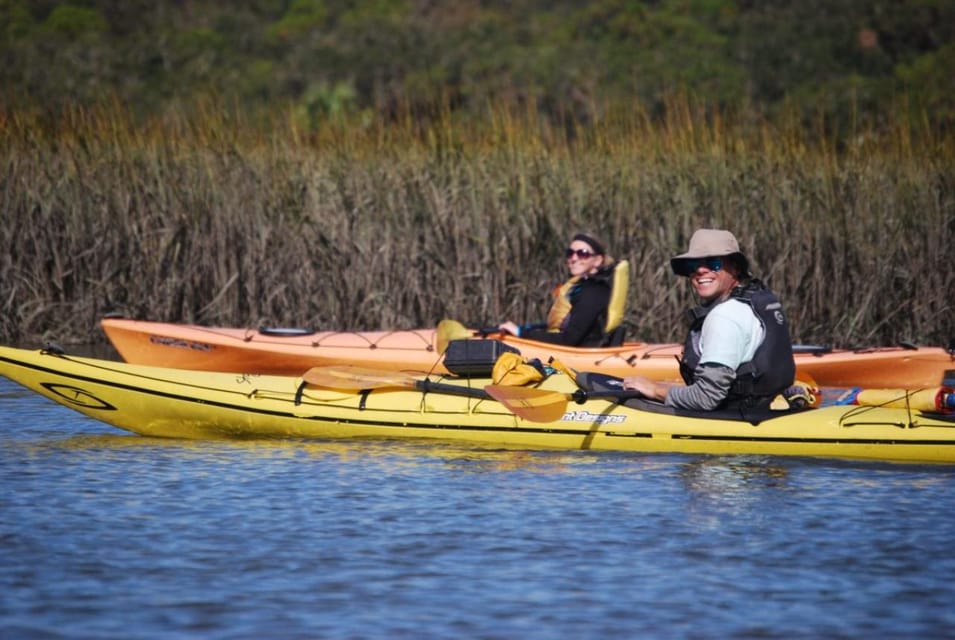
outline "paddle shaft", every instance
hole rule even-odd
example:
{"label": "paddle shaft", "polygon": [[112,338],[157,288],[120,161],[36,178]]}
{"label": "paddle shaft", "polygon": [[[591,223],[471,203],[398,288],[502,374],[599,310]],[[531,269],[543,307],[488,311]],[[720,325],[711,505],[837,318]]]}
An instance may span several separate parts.
{"label": "paddle shaft", "polygon": [[424,393],[437,393],[492,400],[491,396],[483,389],[477,388],[465,387],[435,382],[426,379],[415,381],[414,388]]}
{"label": "paddle shaft", "polygon": [[579,389],[571,393],[565,394],[568,400],[581,404],[591,399],[613,399],[622,402],[631,399],[644,398],[643,394],[636,390],[612,390],[588,391]]}

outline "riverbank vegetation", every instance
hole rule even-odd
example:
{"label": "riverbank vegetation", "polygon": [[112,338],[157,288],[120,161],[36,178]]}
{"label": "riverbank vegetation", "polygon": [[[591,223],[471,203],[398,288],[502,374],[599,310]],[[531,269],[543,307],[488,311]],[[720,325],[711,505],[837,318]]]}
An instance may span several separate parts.
{"label": "riverbank vegetation", "polygon": [[0,0],[0,340],[102,341],[96,320],[109,311],[146,319],[228,325],[368,329],[429,326],[446,316],[480,325],[542,317],[551,287],[563,277],[562,250],[572,232],[584,228],[608,237],[615,253],[632,264],[628,337],[667,342],[682,335],[681,312],[692,301],[687,285],[668,272],[667,261],[700,225],[728,227],[739,236],[757,271],[785,301],[797,341],[852,346],[910,342],[947,345],[955,336],[953,249],[955,230],[955,4],[946,0],[745,2],[734,0],[456,2],[287,0],[158,3],[135,0]]}
{"label": "riverbank vegetation", "polygon": [[52,338],[65,342],[101,341],[98,318],[113,311],[145,319],[256,327],[261,325],[353,329],[404,328],[434,325],[444,316],[483,326],[507,318],[532,321],[545,313],[550,288],[563,276],[562,248],[573,231],[587,228],[608,237],[616,256],[631,260],[632,280],[627,319],[630,340],[675,341],[682,333],[681,312],[692,300],[688,286],[668,272],[668,258],[684,249],[694,228],[710,224],[735,231],[757,272],[783,297],[797,341],[851,346],[912,342],[945,345],[955,336],[955,147],[929,113],[910,114],[899,104],[898,118],[832,138],[823,119],[808,127],[797,114],[768,121],[751,112],[718,112],[684,94],[670,97],[659,114],[633,107],[604,110],[599,122],[573,128],[540,116],[540,110],[506,102],[489,104],[484,118],[459,119],[449,108],[417,119],[411,109],[397,117],[344,119],[316,130],[302,125],[293,106],[254,117],[236,105],[209,99],[144,120],[116,101],[96,107],[7,112],[0,115],[0,206],[4,222],[0,227],[0,336],[5,343]]}

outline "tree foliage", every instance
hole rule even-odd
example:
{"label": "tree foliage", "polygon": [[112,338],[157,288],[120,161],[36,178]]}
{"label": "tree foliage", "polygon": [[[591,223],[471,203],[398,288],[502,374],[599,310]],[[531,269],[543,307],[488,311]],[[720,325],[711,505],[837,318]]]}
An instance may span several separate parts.
{"label": "tree foliage", "polygon": [[904,96],[908,104],[949,127],[955,120],[955,3],[942,0],[601,0],[578,1],[500,0],[441,2],[394,0],[355,3],[342,0],[225,0],[217,3],[96,0],[0,0],[0,80],[5,88],[0,106],[57,108],[117,99],[146,114],[210,92],[256,110],[291,101],[313,117],[318,109],[385,114],[427,113],[438,105],[467,113],[483,110],[490,99],[527,103],[550,116],[569,116],[580,122],[599,116],[602,107],[638,103],[650,113],[660,112],[674,92],[689,92],[713,107],[754,109],[764,114],[796,110],[809,122],[821,113],[839,126],[865,118],[877,121]]}

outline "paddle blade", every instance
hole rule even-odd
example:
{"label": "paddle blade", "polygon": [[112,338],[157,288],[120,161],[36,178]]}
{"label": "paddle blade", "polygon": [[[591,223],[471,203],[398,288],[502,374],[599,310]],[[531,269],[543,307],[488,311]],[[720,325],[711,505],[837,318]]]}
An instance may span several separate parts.
{"label": "paddle blade", "polygon": [[303,380],[309,384],[333,389],[354,391],[378,388],[416,388],[417,378],[398,372],[384,371],[348,365],[340,366],[324,366],[314,367],[303,374]]}
{"label": "paddle blade", "polygon": [[565,414],[568,401],[567,397],[562,393],[530,388],[501,385],[488,385],[484,388],[490,396],[502,404],[513,413],[522,419],[533,422],[552,422],[558,420]]}
{"label": "paddle blade", "polygon": [[446,351],[451,340],[463,339],[473,337],[474,333],[460,322],[449,319],[443,319],[438,324],[436,330],[436,346],[438,353],[443,355]]}

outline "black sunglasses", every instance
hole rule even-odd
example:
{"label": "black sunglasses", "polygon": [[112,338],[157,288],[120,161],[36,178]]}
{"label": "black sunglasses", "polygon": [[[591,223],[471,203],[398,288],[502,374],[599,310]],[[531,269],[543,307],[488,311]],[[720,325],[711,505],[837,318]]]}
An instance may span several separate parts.
{"label": "black sunglasses", "polygon": [[565,255],[568,259],[571,257],[576,255],[578,259],[587,259],[597,255],[597,254],[585,249],[575,249],[569,248],[565,250]]}
{"label": "black sunglasses", "polygon": [[718,272],[722,270],[723,266],[723,257],[705,257],[707,258],[687,259],[680,263],[681,271],[681,275],[690,275],[696,272],[701,266],[705,266],[709,271]]}

